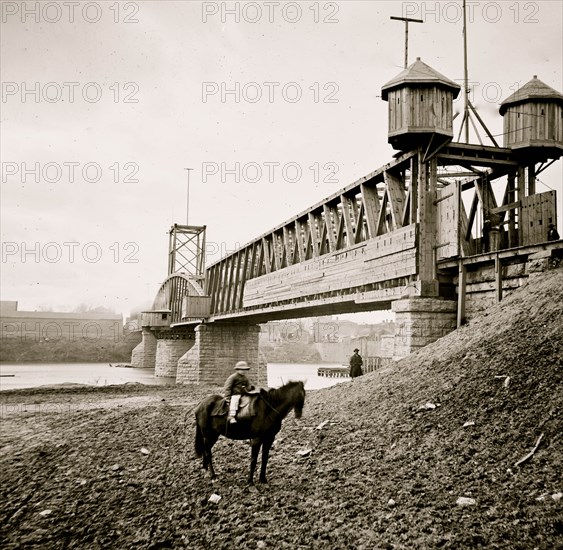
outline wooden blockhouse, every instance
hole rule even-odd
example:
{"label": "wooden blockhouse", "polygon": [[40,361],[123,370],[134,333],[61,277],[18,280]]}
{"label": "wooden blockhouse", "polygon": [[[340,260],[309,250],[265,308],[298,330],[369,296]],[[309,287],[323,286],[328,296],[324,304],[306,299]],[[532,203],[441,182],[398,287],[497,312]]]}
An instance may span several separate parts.
{"label": "wooden blockhouse", "polygon": [[505,100],[501,105],[499,111],[504,119],[504,146],[511,149],[518,150],[518,153],[531,158],[537,162],[550,158],[560,158],[563,154],[563,95],[547,85],[535,76],[530,81]]}
{"label": "wooden blockhouse", "polygon": [[382,99],[389,102],[388,110],[389,118],[388,142],[396,149],[404,151],[409,151],[429,142],[429,140],[437,136],[446,141],[453,139],[453,99],[457,98],[461,87],[417,58],[415,62],[382,87]]}

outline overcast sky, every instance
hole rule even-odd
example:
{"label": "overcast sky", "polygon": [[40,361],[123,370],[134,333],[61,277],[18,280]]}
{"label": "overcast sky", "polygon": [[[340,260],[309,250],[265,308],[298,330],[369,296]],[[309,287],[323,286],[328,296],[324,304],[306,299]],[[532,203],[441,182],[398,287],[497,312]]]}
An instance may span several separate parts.
{"label": "overcast sky", "polygon": [[[463,77],[461,2],[348,1],[339,2],[204,2],[194,1],[80,2],[46,2],[34,13],[36,2],[3,2],[1,43],[2,269],[1,300],[18,300],[21,309],[73,307],[81,303],[110,306],[126,314],[130,309],[153,298],[167,270],[167,232],[173,223],[186,223],[187,168],[191,166],[189,224],[207,225],[208,252],[213,261],[391,160],[395,152],[387,142],[387,103],[380,99],[381,86],[402,70],[404,57],[404,24],[390,19],[392,15],[425,19],[425,24],[410,24],[409,63],[417,57],[460,84]],[[469,77],[475,83],[473,101],[490,129],[502,142],[502,120],[498,112],[499,103],[534,76],[562,91],[562,2],[480,2],[469,2]],[[537,190],[562,189],[562,161],[541,175]],[[454,110],[462,109],[461,95]]]}

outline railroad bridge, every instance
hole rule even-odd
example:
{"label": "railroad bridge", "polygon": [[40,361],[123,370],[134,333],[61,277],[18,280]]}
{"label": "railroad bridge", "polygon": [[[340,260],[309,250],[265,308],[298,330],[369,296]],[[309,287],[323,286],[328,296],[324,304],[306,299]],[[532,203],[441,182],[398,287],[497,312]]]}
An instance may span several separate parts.
{"label": "railroad bridge", "polygon": [[[392,161],[347,186],[209,266],[205,267],[205,227],[174,225],[170,231],[168,275],[158,292],[151,310],[142,314],[143,339],[132,355],[134,366],[155,367],[156,376],[175,376],[178,383],[222,383],[238,359],[247,360],[255,376],[259,361],[259,324],[272,320],[392,309],[396,316],[394,358],[402,357],[448,333],[522,283],[531,274],[563,256],[563,242],[552,231],[557,225],[556,191],[536,192],[536,177],[563,155],[563,95],[535,77],[501,104],[499,113],[504,119],[504,143],[501,148],[487,130],[492,145],[462,143],[453,139],[453,102],[461,87],[419,59],[382,87],[382,98],[389,104],[389,142],[397,151]],[[463,122],[468,126],[471,112],[467,110]],[[480,116],[469,102],[473,116]]]}

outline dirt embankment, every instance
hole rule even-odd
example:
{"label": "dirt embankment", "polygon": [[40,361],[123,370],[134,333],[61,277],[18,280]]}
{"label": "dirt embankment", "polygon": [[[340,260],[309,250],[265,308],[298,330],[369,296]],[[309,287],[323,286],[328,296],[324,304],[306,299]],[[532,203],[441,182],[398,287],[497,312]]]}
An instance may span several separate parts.
{"label": "dirt embankment", "polygon": [[[467,326],[397,364],[355,380],[308,394],[303,420],[287,417],[268,464],[270,484],[249,492],[244,485],[250,453],[246,443],[220,440],[214,450],[219,482],[212,485],[193,456],[193,405],[213,388],[128,387],[61,391],[32,390],[2,393],[2,423],[0,519],[5,548],[191,548],[362,548],[366,549],[487,548],[551,550],[560,547],[563,530],[561,466],[563,462],[563,375],[563,270],[559,269],[537,279]],[[532,455],[517,467],[516,463],[529,454],[541,436],[540,444]],[[299,458],[297,450],[313,449],[306,458]],[[208,501],[213,492],[222,498],[215,504]]]}

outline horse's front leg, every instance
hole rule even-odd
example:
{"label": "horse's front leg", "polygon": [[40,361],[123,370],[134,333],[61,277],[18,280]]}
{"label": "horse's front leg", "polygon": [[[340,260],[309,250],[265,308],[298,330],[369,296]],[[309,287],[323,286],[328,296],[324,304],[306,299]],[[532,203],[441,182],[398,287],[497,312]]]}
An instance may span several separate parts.
{"label": "horse's front leg", "polygon": [[265,484],[267,483],[266,472],[269,455],[270,450],[274,440],[263,440],[262,448],[262,452],[261,467],[260,476],[259,478],[261,483]]}
{"label": "horse's front leg", "polygon": [[259,451],[262,444],[258,438],[251,441],[251,460],[248,481],[249,486],[254,484],[253,480],[258,458]]}

